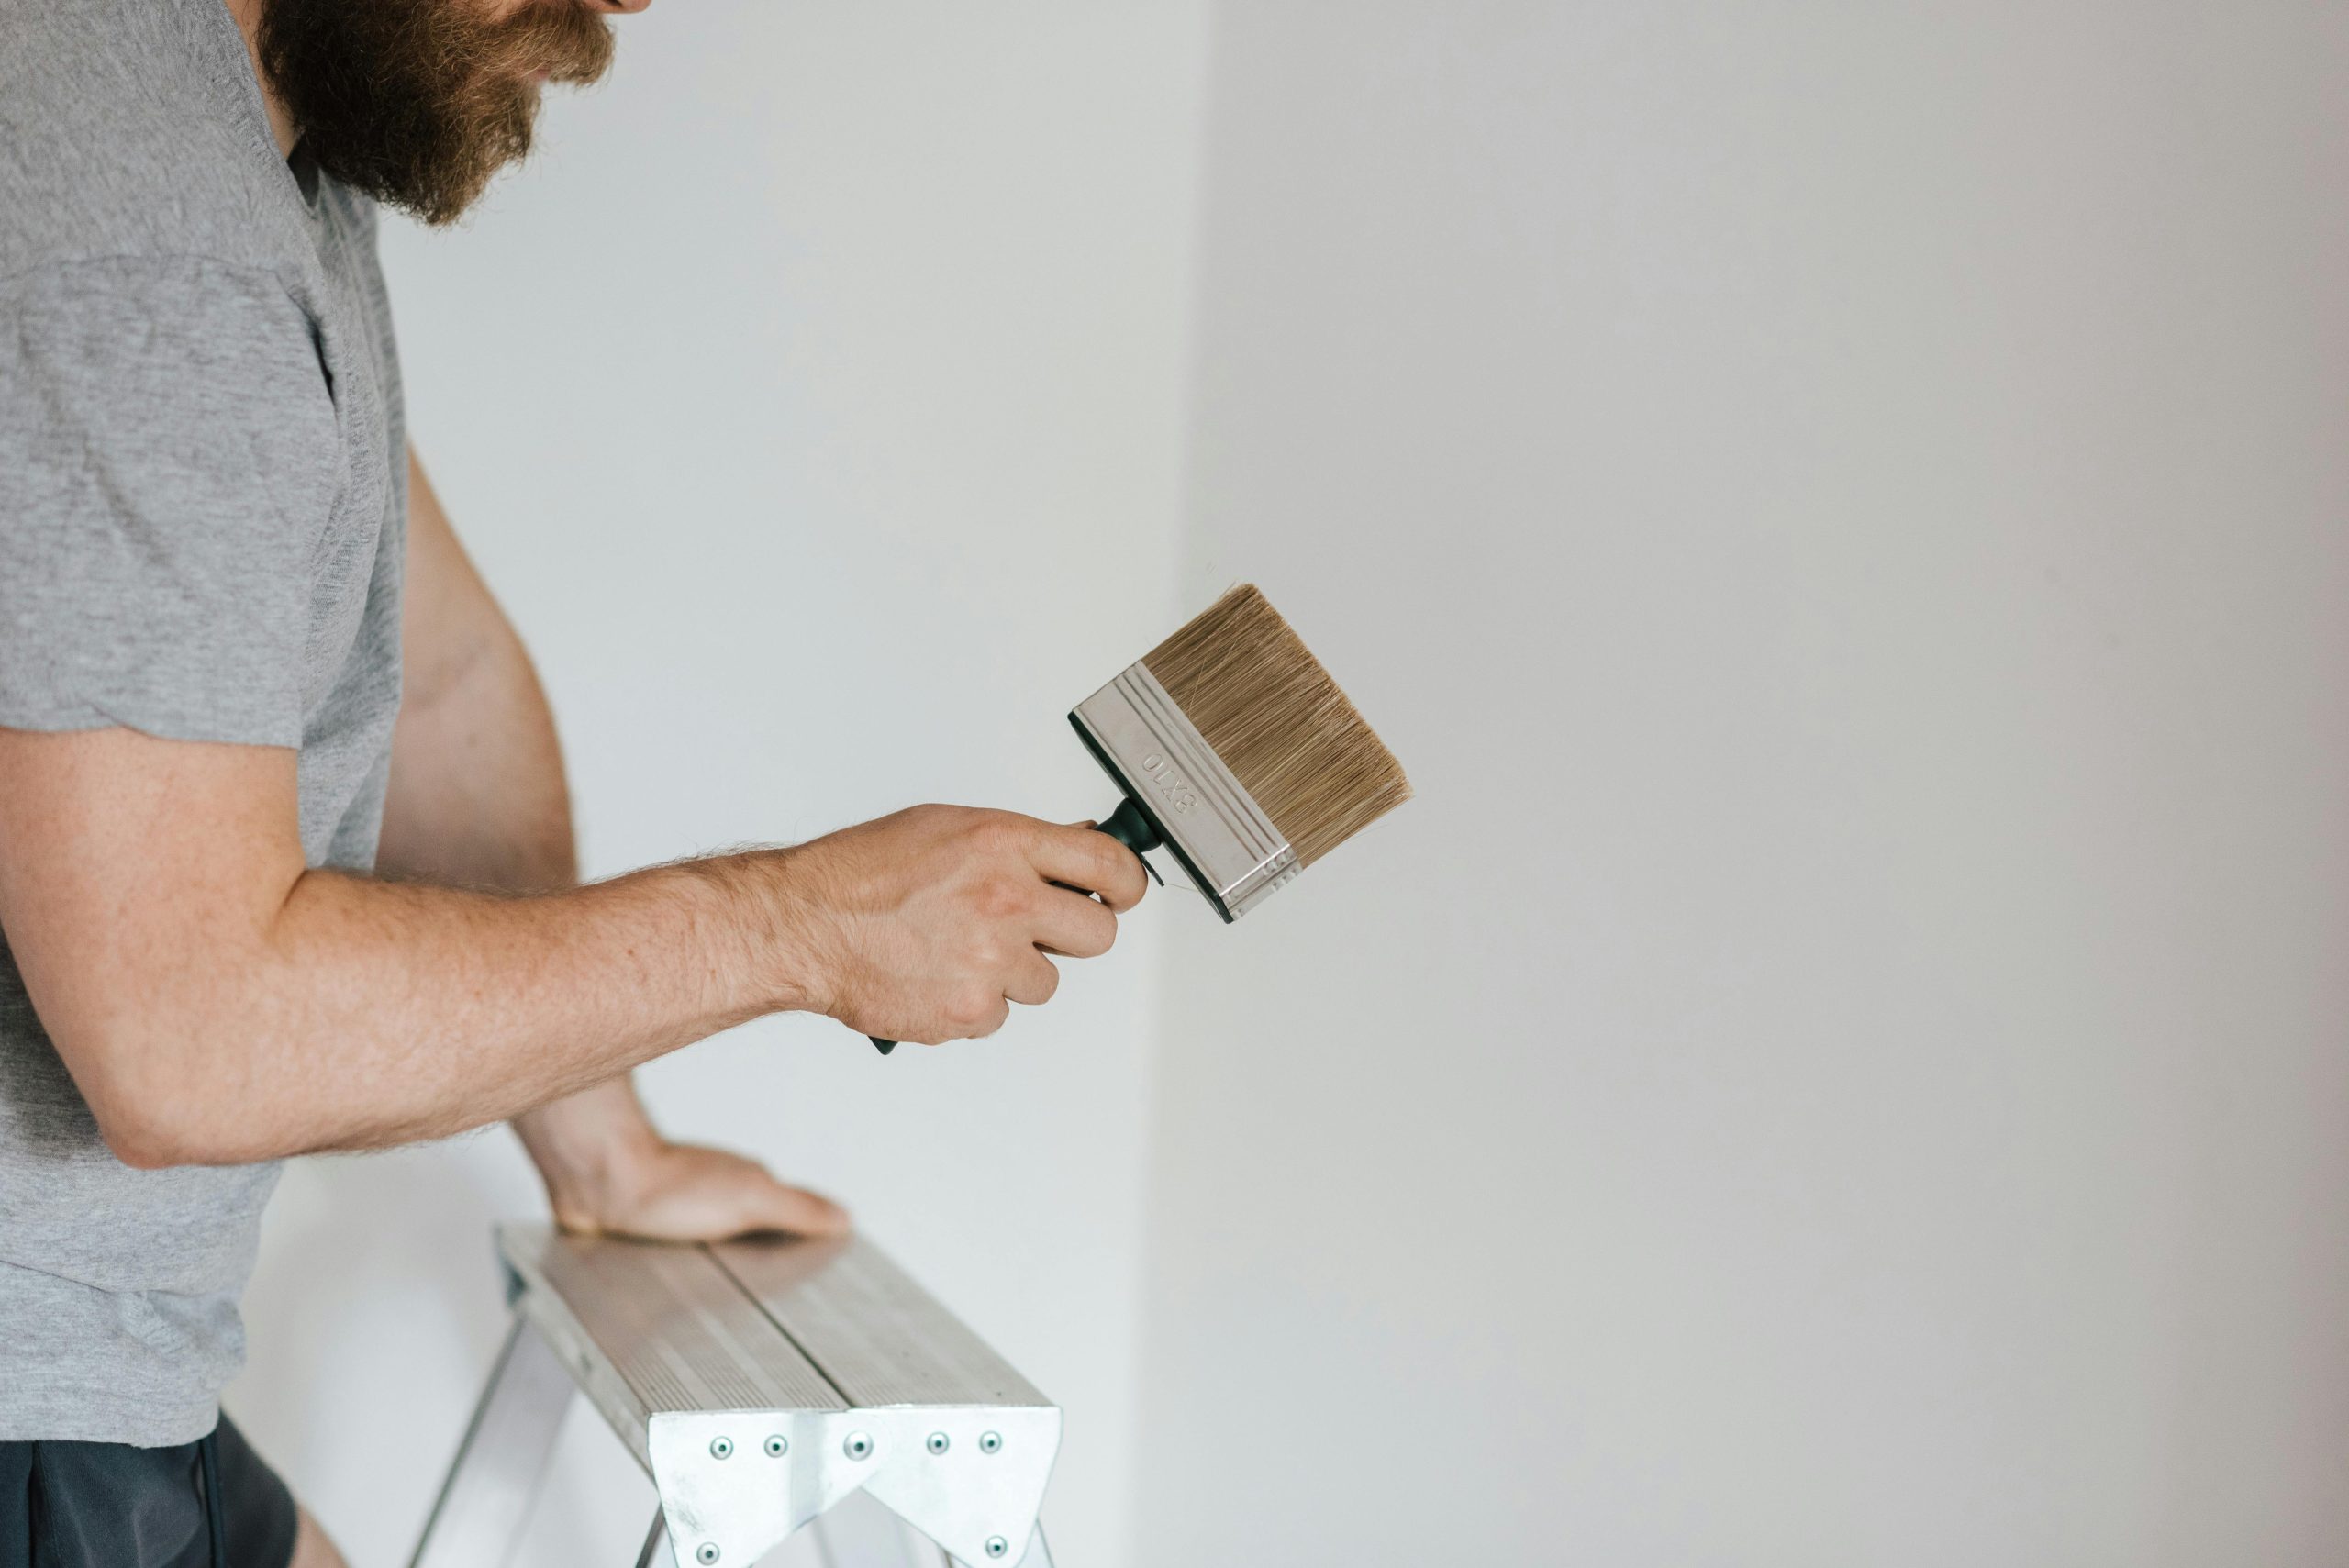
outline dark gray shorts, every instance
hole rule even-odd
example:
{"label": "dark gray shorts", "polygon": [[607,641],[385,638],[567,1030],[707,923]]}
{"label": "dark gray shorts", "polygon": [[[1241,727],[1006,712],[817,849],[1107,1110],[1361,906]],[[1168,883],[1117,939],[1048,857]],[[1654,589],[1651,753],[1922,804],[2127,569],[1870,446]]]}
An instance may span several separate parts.
{"label": "dark gray shorts", "polygon": [[0,1568],[287,1568],[293,1554],[297,1516],[291,1494],[224,1415],[213,1435],[201,1442],[159,1449],[83,1442],[0,1442]]}

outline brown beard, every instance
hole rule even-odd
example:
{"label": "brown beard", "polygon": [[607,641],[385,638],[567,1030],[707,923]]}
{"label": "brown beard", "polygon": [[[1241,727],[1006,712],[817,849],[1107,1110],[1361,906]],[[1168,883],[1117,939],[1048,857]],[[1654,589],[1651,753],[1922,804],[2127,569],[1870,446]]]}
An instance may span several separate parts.
{"label": "brown beard", "polygon": [[615,43],[606,19],[575,0],[530,0],[512,16],[494,20],[476,14],[480,0],[264,0],[258,43],[262,66],[299,134],[301,149],[325,173],[436,226],[452,222],[478,197],[497,171],[527,155],[540,100],[539,72],[553,82],[592,83],[608,68]]}

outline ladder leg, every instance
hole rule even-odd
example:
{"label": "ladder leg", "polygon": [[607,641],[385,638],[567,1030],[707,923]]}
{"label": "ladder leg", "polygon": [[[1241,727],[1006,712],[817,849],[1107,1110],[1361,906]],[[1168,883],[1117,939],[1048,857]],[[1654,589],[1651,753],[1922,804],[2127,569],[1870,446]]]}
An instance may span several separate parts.
{"label": "ladder leg", "polygon": [[518,1315],[482,1396],[411,1561],[411,1568],[503,1568],[509,1559],[550,1462],[560,1424],[574,1388],[570,1373],[535,1329]]}
{"label": "ladder leg", "polygon": [[637,1568],[674,1568],[674,1555],[669,1549],[664,1515],[657,1505],[651,1524],[638,1561]]}

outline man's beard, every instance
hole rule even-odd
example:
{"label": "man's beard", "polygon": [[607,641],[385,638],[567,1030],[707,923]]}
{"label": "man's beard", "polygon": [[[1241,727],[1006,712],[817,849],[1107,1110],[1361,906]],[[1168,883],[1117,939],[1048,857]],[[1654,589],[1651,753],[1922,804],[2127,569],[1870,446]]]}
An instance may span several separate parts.
{"label": "man's beard", "polygon": [[273,88],[290,114],[306,156],[335,179],[436,225],[449,224],[469,206],[500,169],[526,156],[540,100],[540,78],[564,83],[593,83],[609,65],[614,45],[606,19],[575,0],[531,0],[511,17],[492,21],[475,13],[482,0],[264,0],[258,50]]}

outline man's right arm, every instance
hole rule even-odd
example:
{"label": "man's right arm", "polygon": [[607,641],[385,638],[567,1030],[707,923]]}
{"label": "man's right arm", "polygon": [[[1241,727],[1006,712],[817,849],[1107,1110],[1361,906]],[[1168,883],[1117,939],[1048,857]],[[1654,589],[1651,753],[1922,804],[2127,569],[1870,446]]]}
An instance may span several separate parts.
{"label": "man's right arm", "polygon": [[1046,952],[1088,957],[1108,951],[1119,912],[1141,895],[1140,862],[1104,835],[996,812],[923,806],[789,849],[756,851],[656,868],[584,888],[512,897],[307,869],[298,834],[295,752],[285,748],[158,740],[126,728],[47,733],[0,728],[0,922],[38,1014],[117,1156],[137,1166],[235,1162],[434,1138],[507,1118],[752,1017],[792,1008],[823,1011],[865,1032],[922,1042],[983,1035],[1001,1025],[1008,1001],[1043,1002],[1057,980]]}

